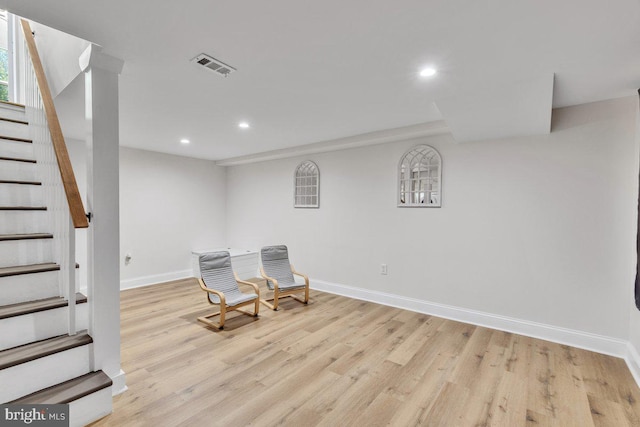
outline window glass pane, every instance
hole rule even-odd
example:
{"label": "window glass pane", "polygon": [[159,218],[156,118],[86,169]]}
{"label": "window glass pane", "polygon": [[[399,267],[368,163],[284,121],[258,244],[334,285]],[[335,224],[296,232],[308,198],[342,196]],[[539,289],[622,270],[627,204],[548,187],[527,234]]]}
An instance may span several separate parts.
{"label": "window glass pane", "polygon": [[406,152],[399,163],[397,184],[399,197],[398,205],[409,206],[440,206],[440,192],[441,158],[437,151],[431,147],[426,145],[419,145]]}
{"label": "window glass pane", "polygon": [[314,207],[318,207],[319,177],[319,171],[316,165],[310,161],[304,161],[298,165],[294,173],[294,205],[297,207],[306,207],[304,206]]}

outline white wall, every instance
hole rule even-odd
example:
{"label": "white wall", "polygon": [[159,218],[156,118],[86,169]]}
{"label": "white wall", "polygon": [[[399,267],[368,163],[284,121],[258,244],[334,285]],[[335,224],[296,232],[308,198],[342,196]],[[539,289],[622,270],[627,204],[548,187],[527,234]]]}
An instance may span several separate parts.
{"label": "white wall", "polygon": [[[629,325],[629,288],[633,283],[635,264],[635,215],[637,200],[637,150],[634,138],[635,97],[554,110],[553,131],[550,135],[456,145],[448,135],[294,158],[230,167],[227,174],[227,203],[228,245],[241,248],[257,248],[269,244],[287,244],[295,267],[319,280],[438,303],[627,340]],[[404,152],[419,142],[433,145],[443,156],[443,208],[396,208],[397,163]],[[299,161],[314,160],[320,168],[321,182],[320,209],[294,209],[292,200],[293,172]],[[379,275],[379,264],[388,263],[388,276]]]}
{"label": "white wall", "polygon": [[[226,246],[226,170],[209,161],[120,147],[120,236],[121,288],[157,283],[191,275],[191,250]],[[86,207],[86,148],[84,142],[70,139],[67,143],[81,193]],[[86,288],[86,272],[82,267],[86,265],[86,231],[77,231],[77,261],[81,264],[80,277],[81,288]],[[132,254],[132,261],[125,266],[124,257],[128,251]]]}
{"label": "white wall", "polygon": [[[35,39],[51,91],[54,98],[64,90],[75,78],[81,71],[79,63],[79,57],[86,49],[90,44],[88,41],[37,23],[32,23],[31,27],[35,34]],[[19,31],[23,31],[20,27]]]}
{"label": "white wall", "polygon": [[[634,288],[632,284],[629,289],[630,301],[629,305],[630,309],[629,347],[630,353],[627,357],[627,360],[630,367],[636,378],[636,380],[640,385],[640,312],[635,304],[635,299]],[[640,145],[640,110],[636,97],[636,133],[635,137],[636,143],[636,150]],[[635,158],[638,159],[638,153],[636,153]],[[637,231],[637,225],[635,230],[633,231]]]}
{"label": "white wall", "polygon": [[[214,162],[120,147],[120,188],[121,282],[123,287],[155,283],[190,275],[192,249],[226,246],[226,169],[216,166]],[[124,255],[131,252],[132,260],[129,265],[124,265]]]}

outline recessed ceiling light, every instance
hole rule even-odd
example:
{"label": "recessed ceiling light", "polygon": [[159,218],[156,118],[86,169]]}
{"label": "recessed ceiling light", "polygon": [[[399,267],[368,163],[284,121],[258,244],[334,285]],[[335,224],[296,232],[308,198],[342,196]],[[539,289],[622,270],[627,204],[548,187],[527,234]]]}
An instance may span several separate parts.
{"label": "recessed ceiling light", "polygon": [[429,77],[433,76],[437,73],[436,69],[432,68],[428,67],[430,68],[425,68],[421,70],[419,74],[420,74],[421,77]]}
{"label": "recessed ceiling light", "polygon": [[190,140],[185,138],[184,138],[180,140],[180,143],[185,144],[189,144],[190,142]]}
{"label": "recessed ceiling light", "polygon": [[245,129],[249,128],[250,126],[248,122],[240,122],[238,125],[238,127]]}

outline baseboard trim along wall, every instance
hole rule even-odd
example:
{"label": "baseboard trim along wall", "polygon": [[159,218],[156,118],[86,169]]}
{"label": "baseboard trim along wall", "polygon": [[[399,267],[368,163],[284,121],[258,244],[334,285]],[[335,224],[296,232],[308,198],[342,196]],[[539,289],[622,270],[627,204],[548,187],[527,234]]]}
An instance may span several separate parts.
{"label": "baseboard trim along wall", "polygon": [[124,371],[120,370],[118,374],[111,378],[113,383],[112,388],[112,395],[115,396],[125,392],[128,388],[126,385],[126,375]]}
{"label": "baseboard trim along wall", "polygon": [[193,272],[190,268],[186,270],[178,271],[154,275],[145,276],[132,279],[122,280],[120,282],[120,290],[130,289],[152,285],[186,278],[193,277]]}
{"label": "baseboard trim along wall", "polygon": [[401,296],[318,280],[311,280],[310,285],[312,289],[408,310],[462,322],[546,340],[613,356],[625,359],[636,380],[640,386],[640,358],[635,350],[628,341],[560,327],[498,315]]}

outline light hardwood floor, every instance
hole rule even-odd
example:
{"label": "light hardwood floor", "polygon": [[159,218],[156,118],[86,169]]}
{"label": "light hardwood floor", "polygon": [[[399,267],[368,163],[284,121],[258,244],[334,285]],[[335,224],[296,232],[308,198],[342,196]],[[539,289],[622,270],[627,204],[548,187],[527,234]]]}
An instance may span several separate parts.
{"label": "light hardwood floor", "polygon": [[315,291],[308,306],[286,298],[277,313],[262,307],[259,320],[233,312],[222,332],[209,329],[195,319],[212,311],[194,278],[126,291],[121,293],[122,323],[122,362],[130,390],[114,399],[114,413],[94,424],[98,426],[269,426],[278,425],[301,426],[410,426],[417,425],[440,426],[640,426],[640,392],[623,360],[553,343]]}

